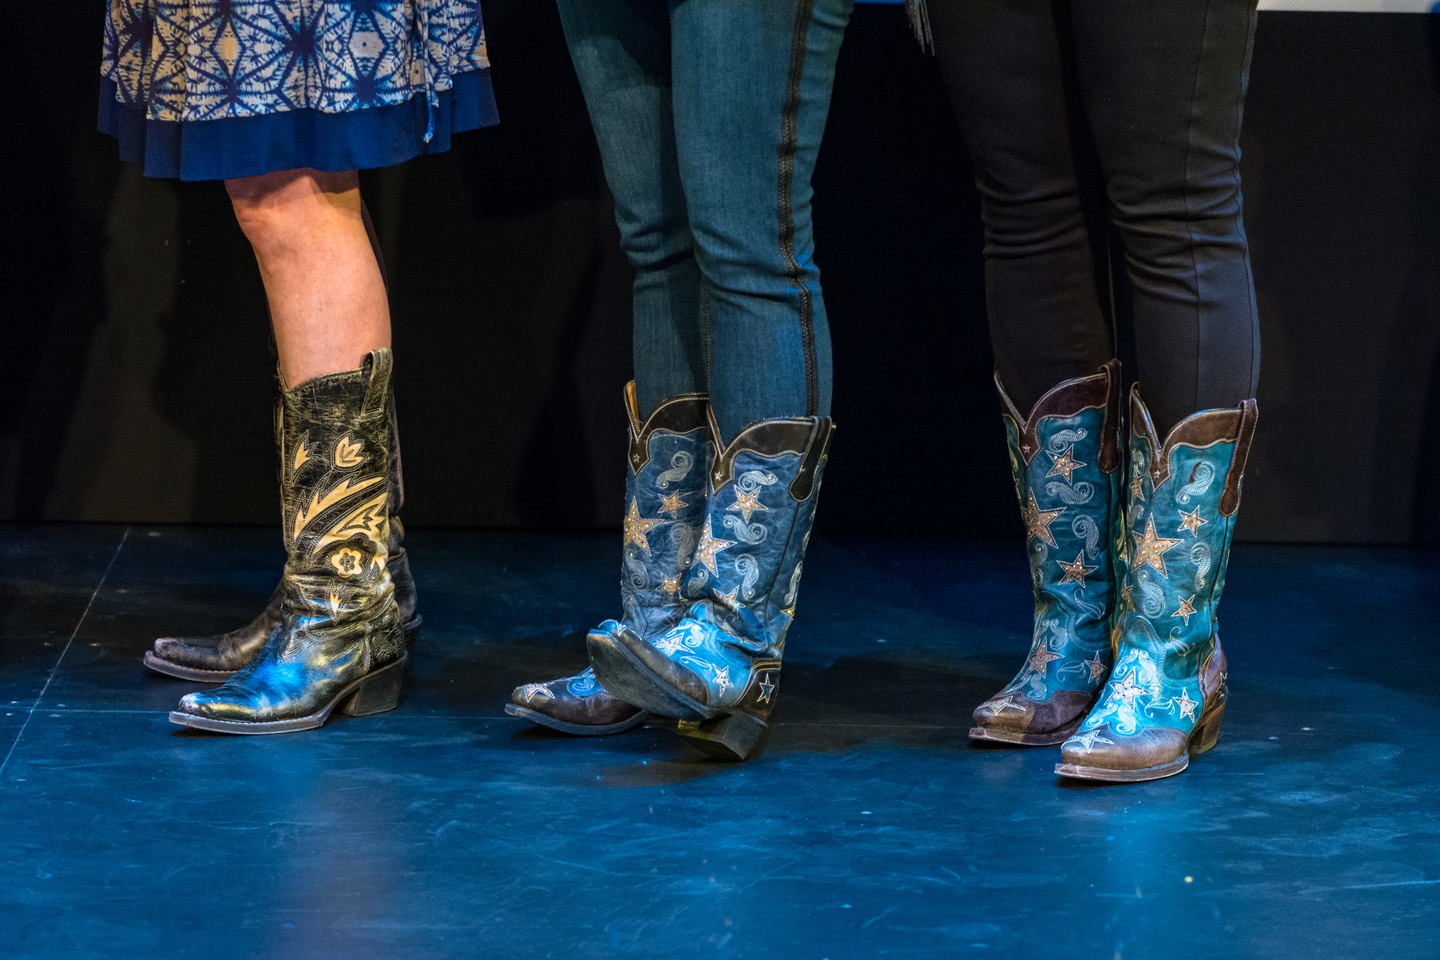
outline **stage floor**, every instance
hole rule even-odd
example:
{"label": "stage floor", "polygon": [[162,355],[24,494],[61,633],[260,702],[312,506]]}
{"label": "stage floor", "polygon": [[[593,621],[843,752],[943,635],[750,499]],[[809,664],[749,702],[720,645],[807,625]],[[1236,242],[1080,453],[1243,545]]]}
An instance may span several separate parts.
{"label": "stage floor", "polygon": [[1177,778],[1133,786],[1083,786],[1054,777],[1057,748],[977,748],[966,739],[971,709],[1009,678],[1029,645],[1028,575],[1018,543],[830,539],[813,543],[788,652],[777,724],[767,753],[741,766],[703,760],[660,723],[617,737],[578,740],[503,715],[512,686],[580,669],[586,628],[616,612],[616,536],[413,531],[409,544],[426,621],[400,710],[284,737],[226,737],[174,727],[165,714],[194,685],[148,673],[139,661],[154,636],[239,626],[266,601],[281,562],[275,530],[87,526],[0,527],[0,949],[5,958],[580,958],[806,958],[992,956],[1067,958],[1434,958],[1440,955],[1440,661],[1432,616],[1440,599],[1440,552],[1240,546],[1231,567],[1223,612],[1232,691],[1219,746]]}

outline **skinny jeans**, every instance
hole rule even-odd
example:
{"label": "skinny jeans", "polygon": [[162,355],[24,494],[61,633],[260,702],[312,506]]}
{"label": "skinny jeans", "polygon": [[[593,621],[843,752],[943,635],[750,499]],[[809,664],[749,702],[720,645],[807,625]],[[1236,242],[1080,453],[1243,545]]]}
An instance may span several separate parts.
{"label": "skinny jeans", "polygon": [[558,0],[562,23],[597,138],[625,252],[634,269],[634,364],[641,417],[666,398],[683,393],[707,391],[725,442],[754,421],[776,417],[829,415],[832,377],[830,341],[811,229],[811,177],[828,113],[835,64],[854,0]]}
{"label": "skinny jeans", "polygon": [[1000,380],[1023,411],[1059,381],[1091,374],[1117,351],[1108,310],[1110,281],[1107,237],[1119,237],[1133,316],[1135,354],[1142,393],[1161,432],[1200,409],[1232,406],[1255,395],[1259,362],[1259,328],[1242,208],[1239,137],[1256,21],[1256,0],[928,0],[936,53],[974,165],[982,199],[989,326]]}

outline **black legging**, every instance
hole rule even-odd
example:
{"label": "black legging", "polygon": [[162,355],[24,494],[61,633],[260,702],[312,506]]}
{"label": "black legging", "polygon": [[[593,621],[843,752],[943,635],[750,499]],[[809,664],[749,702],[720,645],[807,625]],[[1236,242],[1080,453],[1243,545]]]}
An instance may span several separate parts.
{"label": "black legging", "polygon": [[1161,431],[1199,409],[1230,406],[1255,395],[1259,361],[1259,333],[1248,251],[1242,220],[1238,140],[1255,24],[1256,0],[928,0],[935,46],[955,110],[974,160],[983,201],[988,311],[992,341],[1002,382],[1023,410],[1063,379],[1090,374],[1115,353],[1108,316],[1106,218],[1115,225],[1123,244],[1133,301],[1137,372],[1144,396]]}

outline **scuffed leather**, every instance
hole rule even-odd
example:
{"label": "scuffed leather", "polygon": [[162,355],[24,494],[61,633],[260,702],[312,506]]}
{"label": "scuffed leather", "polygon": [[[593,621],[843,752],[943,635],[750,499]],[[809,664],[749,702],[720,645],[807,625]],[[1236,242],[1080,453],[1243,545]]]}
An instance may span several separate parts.
{"label": "scuffed leather", "polygon": [[585,726],[606,726],[622,722],[637,714],[636,708],[610,695],[595,677],[592,669],[586,668],[580,674],[543,683],[525,684],[512,692],[512,702],[517,706],[533,710],[567,723]]}
{"label": "scuffed leather", "polygon": [[1095,375],[1066,381],[1052,388],[1034,405],[1028,418],[1022,416],[997,378],[1013,478],[1026,525],[1034,605],[1032,644],[1024,664],[1008,685],[974,711],[975,725],[1015,735],[1051,733],[1074,723],[1089,708],[1110,670],[1113,657],[1109,640],[1118,575],[1114,543],[1120,528],[1123,503],[1123,476],[1118,455],[1120,373],[1118,361],[1111,360]]}
{"label": "scuffed leather", "polygon": [[[1162,444],[1136,386],[1130,396],[1130,479],[1124,549],[1125,574],[1115,635],[1116,659],[1109,683],[1075,735],[1061,747],[1066,764],[1138,770],[1179,759],[1200,719],[1221,703],[1225,694],[1225,657],[1217,639],[1216,610],[1221,596],[1235,521],[1234,509],[1238,504],[1245,455],[1257,415],[1253,399],[1234,410],[1201,411],[1176,425]],[[1229,490],[1236,491],[1231,502],[1221,504]]]}
{"label": "scuffed leather", "polygon": [[[280,622],[284,583],[283,574],[265,607],[249,624],[229,632],[202,636],[157,638],[152,646],[155,656],[180,666],[216,672],[234,672],[253,659]],[[397,512],[403,505],[403,471],[399,451],[399,437],[392,389],[387,405],[391,451],[389,459],[389,483],[390,534],[388,540],[389,566],[402,623],[410,623],[414,618],[417,605],[417,594],[403,545],[404,529]]]}
{"label": "scuffed leather", "polygon": [[[773,708],[786,635],[793,618],[804,556],[817,507],[822,475],[834,429],[829,417],[771,419],[746,426],[730,444],[718,450],[709,476],[710,490],[700,539],[684,592],[691,602],[682,621],[652,639],[639,637],[611,620],[597,629],[625,646],[661,679],[707,709],[718,710],[740,708],[765,718]],[[805,490],[805,498],[796,500],[796,490]],[[720,437],[712,417],[712,434]]]}
{"label": "scuffed leather", "polygon": [[[668,398],[640,422],[634,381],[623,392],[629,435],[621,582],[622,617],[618,624],[642,637],[655,636],[680,621],[687,605],[680,588],[691,565],[706,503],[706,479],[712,456],[705,395],[695,394]],[[515,688],[511,700],[518,705],[572,724],[593,725],[620,723],[640,710],[610,696],[588,668],[579,675]],[[574,719],[591,716],[608,719]]]}
{"label": "scuffed leather", "polygon": [[178,711],[208,718],[242,722],[267,722],[313,716],[355,680],[401,659],[404,652],[400,615],[389,570],[390,435],[387,402],[392,361],[389,349],[370,352],[362,369],[312,378],[283,393],[276,424],[281,460],[283,521],[287,554],[281,622],[257,656],[219,688],[183,697]]}

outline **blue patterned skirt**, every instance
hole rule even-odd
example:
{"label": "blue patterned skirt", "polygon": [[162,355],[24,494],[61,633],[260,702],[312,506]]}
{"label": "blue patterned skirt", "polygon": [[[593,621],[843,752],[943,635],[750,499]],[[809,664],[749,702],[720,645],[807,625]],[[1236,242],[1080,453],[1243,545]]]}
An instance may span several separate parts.
{"label": "blue patterned skirt", "polygon": [[99,127],[119,140],[122,159],[144,163],[146,175],[191,180],[222,179],[303,167],[334,171],[384,166],[448,149],[450,134],[497,123],[479,0],[110,0],[101,73]]}

